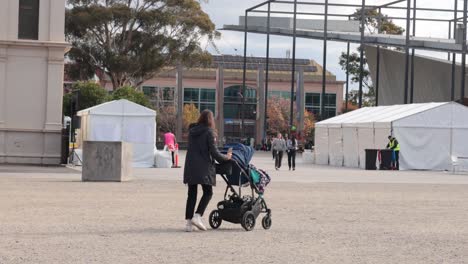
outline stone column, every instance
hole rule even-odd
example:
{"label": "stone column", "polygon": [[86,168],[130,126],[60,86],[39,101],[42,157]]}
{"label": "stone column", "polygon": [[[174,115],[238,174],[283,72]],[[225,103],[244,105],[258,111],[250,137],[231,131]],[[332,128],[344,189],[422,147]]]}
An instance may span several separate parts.
{"label": "stone column", "polygon": [[61,131],[62,127],[62,108],[63,86],[64,57],[63,59],[64,49],[62,48],[49,48],[48,63],[46,97],[46,121],[44,127],[45,130],[50,130]]}
{"label": "stone column", "polygon": [[6,83],[7,79],[6,72],[7,54],[7,50],[6,46],[0,46],[0,128],[4,128],[5,126],[6,114],[6,95],[7,97],[6,90]]}
{"label": "stone column", "polygon": [[6,136],[6,132],[2,131],[6,126],[6,97],[7,93],[6,92],[6,70],[7,56],[6,54],[7,50],[6,46],[0,46],[0,163],[4,163],[6,159],[5,160],[6,150],[6,144],[5,140]]}
{"label": "stone column", "polygon": [[183,133],[183,102],[184,98],[183,77],[183,68],[180,64],[178,67],[177,65],[176,78],[176,90],[177,100],[176,105],[177,109],[176,126],[176,132],[175,132],[177,140],[181,141]]}
{"label": "stone column", "polygon": [[218,145],[223,145],[224,129],[224,67],[223,65],[219,65],[217,70],[216,73],[216,120],[217,124],[216,125],[218,132]]}
{"label": "stone column", "polygon": [[[8,13],[7,13],[6,17],[8,20],[8,22],[6,26],[7,30],[7,36],[6,40],[17,40],[18,38],[18,32],[19,10],[19,1],[6,1],[6,7],[4,1],[0,1],[2,2],[2,8],[8,9]],[[1,14],[5,16],[5,13]]]}
{"label": "stone column", "polygon": [[[9,22],[10,14],[9,5],[11,1],[2,1],[2,8],[0,8],[0,40],[7,40],[9,36]],[[18,1],[17,1],[15,2],[20,2]]]}
{"label": "stone column", "polygon": [[304,79],[304,69],[300,66],[297,73],[296,97],[297,117],[296,117],[298,122],[297,131],[301,136],[303,136],[304,128],[304,122],[305,100]]}
{"label": "stone column", "polygon": [[62,42],[65,41],[64,27],[65,21],[65,12],[64,8],[66,5],[66,0],[50,0],[50,14],[54,14],[50,16],[48,29],[49,31],[49,40],[54,41],[58,41]]}
{"label": "stone column", "polygon": [[263,63],[258,65],[257,78],[257,90],[258,94],[257,113],[256,124],[257,122],[256,131],[256,139],[255,137],[256,144],[261,144],[262,140],[266,135],[265,126],[265,112],[264,114],[265,106],[265,72]]}
{"label": "stone column", "polygon": [[50,47],[48,51],[47,76],[45,115],[45,119],[43,139],[43,147],[41,163],[46,164],[59,164],[61,156],[61,148],[62,114],[63,83],[64,61],[63,55],[64,53],[64,48],[60,48]]}

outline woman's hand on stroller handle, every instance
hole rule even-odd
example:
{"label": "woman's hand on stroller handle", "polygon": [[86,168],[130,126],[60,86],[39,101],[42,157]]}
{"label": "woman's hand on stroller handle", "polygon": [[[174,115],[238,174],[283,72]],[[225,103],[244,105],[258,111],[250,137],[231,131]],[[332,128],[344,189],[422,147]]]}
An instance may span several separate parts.
{"label": "woman's hand on stroller handle", "polygon": [[229,161],[230,160],[232,159],[233,148],[231,146],[228,150],[228,151],[226,155]]}

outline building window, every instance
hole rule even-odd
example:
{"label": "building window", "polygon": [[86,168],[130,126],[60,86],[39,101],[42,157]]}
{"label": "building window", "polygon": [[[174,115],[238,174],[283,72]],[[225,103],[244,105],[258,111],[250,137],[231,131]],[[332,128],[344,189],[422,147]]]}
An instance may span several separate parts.
{"label": "building window", "polygon": [[[245,95],[244,105],[242,108],[242,85],[236,85],[225,88],[224,93],[224,132],[228,144],[232,140],[237,141],[243,133],[245,137],[250,138],[255,136],[257,109],[257,90],[251,87],[246,87],[244,97]],[[242,113],[241,109],[243,109],[244,117],[244,127],[242,127]]]}
{"label": "building window", "polygon": [[[288,91],[269,91],[268,94],[268,98],[272,98],[275,97],[285,99],[290,99],[291,97],[291,93]],[[295,96],[295,93],[294,94]]]}
{"label": "building window", "polygon": [[190,104],[194,104],[200,112],[207,109],[212,111],[215,115],[216,109],[216,90],[209,88],[184,88],[184,105]]}
{"label": "building window", "polygon": [[155,109],[166,106],[172,106],[174,105],[175,95],[175,88],[173,87],[163,87],[147,86],[143,86],[142,88],[142,92],[146,95]]}
{"label": "building window", "polygon": [[18,35],[18,39],[25,39],[38,40],[39,22],[39,0],[19,0],[19,12]]}
{"label": "building window", "polygon": [[143,93],[148,97],[149,97],[150,100],[154,98],[157,98],[157,87],[147,86],[143,86],[142,89]]}
{"label": "building window", "polygon": [[[242,108],[242,86],[237,85],[226,88],[224,91],[224,117],[230,119],[241,119],[242,117],[240,109]],[[244,119],[256,119],[256,108],[257,106],[256,89],[249,87],[245,89],[244,115]]]}
{"label": "building window", "polygon": [[[316,115],[320,115],[320,110],[321,104],[320,106],[321,94],[319,93],[306,93],[305,100],[305,104],[306,110]],[[323,118],[325,119],[336,116],[336,94],[325,94],[324,99],[324,109]]]}
{"label": "building window", "polygon": [[216,90],[214,89],[202,89],[204,88],[200,89],[200,101],[203,102],[215,102],[216,100]]}
{"label": "building window", "polygon": [[184,102],[191,102],[198,103],[199,99],[199,88],[184,88]]}

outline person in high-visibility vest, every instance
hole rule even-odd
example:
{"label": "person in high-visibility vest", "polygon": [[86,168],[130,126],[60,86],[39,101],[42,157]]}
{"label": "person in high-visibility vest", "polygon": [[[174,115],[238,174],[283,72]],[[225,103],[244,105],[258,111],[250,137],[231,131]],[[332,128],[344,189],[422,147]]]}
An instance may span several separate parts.
{"label": "person in high-visibility vest", "polygon": [[392,160],[392,167],[396,169],[397,170],[399,170],[399,157],[400,145],[396,138],[391,136],[389,136],[388,139],[389,139],[389,143],[387,145],[387,149],[392,149],[394,153],[395,158],[393,159]]}

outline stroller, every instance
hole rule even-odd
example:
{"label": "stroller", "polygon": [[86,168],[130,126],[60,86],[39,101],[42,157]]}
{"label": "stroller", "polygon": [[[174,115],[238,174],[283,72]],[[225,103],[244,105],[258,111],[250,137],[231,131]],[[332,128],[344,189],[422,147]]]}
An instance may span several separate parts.
{"label": "stroller", "polygon": [[[272,223],[271,216],[271,209],[268,208],[263,196],[263,188],[258,186],[259,181],[258,172],[265,173],[262,175],[267,177],[267,181],[264,185],[268,184],[270,178],[263,170],[257,170],[254,166],[249,164],[254,152],[253,148],[240,144],[227,144],[220,152],[226,154],[229,148],[232,148],[232,160],[221,164],[217,164],[216,173],[220,175],[227,184],[224,195],[224,199],[217,204],[217,208],[210,213],[209,218],[209,224],[214,229],[219,228],[223,220],[233,223],[240,224],[246,231],[250,231],[254,229],[257,217],[262,213],[266,214],[262,220],[262,225],[264,229],[269,229]],[[250,186],[251,190],[251,194],[242,197],[242,187]],[[234,186],[238,186],[238,193],[235,189]]]}

